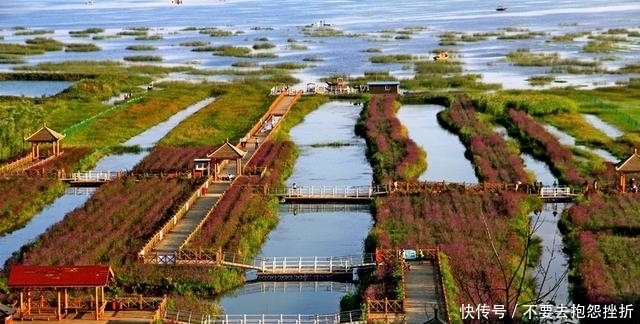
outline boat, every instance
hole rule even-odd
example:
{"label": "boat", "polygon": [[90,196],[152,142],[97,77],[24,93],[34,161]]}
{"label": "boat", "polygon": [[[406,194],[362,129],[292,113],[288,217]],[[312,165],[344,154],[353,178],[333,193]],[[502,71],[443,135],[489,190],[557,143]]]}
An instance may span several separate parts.
{"label": "boat", "polygon": [[507,9],[507,7],[502,5],[499,5],[496,9],[496,11],[506,11]]}

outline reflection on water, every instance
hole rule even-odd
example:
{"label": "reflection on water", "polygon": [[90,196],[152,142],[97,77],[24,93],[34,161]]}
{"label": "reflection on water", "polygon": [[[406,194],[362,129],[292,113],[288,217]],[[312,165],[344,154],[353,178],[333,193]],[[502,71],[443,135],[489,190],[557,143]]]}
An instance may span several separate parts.
{"label": "reflection on water", "polygon": [[[63,196],[58,198],[41,212],[34,216],[28,224],[22,229],[15,231],[0,238],[0,261],[3,265],[14,251],[33,240],[50,226],[63,219],[66,214],[83,205],[91,196],[87,190],[67,190]],[[147,148],[152,146],[180,122],[212,102],[214,98],[209,98],[193,105],[175,114],[165,121],[132,138],[123,144],[132,146],[137,145]],[[130,170],[150,152],[143,149],[140,153],[107,156],[98,161],[93,171],[107,171]]]}
{"label": "reflection on water", "polygon": [[434,105],[403,105],[398,112],[397,116],[403,125],[408,129],[409,137],[426,151],[427,161],[427,169],[419,178],[420,180],[477,183],[478,181],[471,163],[464,155],[465,148],[457,136],[442,128],[438,123],[436,115],[440,111],[444,109],[442,106]]}
{"label": "reflection on water", "polygon": [[[305,120],[290,131],[290,135],[301,151],[288,183],[296,183],[298,187],[311,186],[344,186],[367,185],[371,183],[372,171],[365,157],[365,142],[354,134],[354,126],[361,109],[348,102],[338,102],[326,103],[305,117]],[[268,236],[258,257],[284,257],[316,256],[321,257],[361,255],[364,249],[364,239],[374,224],[369,208],[353,208],[342,205],[329,205],[321,208],[317,205],[306,206],[298,205],[281,205],[279,212],[279,224]],[[319,286],[332,287],[319,293],[317,288],[319,284],[314,284],[309,288],[285,291],[281,289],[263,289],[264,283],[251,283],[236,291],[223,296],[219,301],[226,314],[327,314],[340,312],[339,301],[345,293],[354,289],[353,284],[324,283]],[[327,143],[347,143],[347,146],[326,146]],[[288,282],[286,287],[295,287],[299,284]],[[246,293],[258,290],[262,293]]]}

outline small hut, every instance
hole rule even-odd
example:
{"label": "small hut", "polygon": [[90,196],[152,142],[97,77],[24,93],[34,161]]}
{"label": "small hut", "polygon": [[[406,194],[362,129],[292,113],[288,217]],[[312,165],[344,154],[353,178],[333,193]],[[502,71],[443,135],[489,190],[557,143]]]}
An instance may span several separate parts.
{"label": "small hut", "polygon": [[[627,182],[626,178],[627,174],[640,173],[640,156],[637,152],[637,149],[635,149],[633,154],[623,161],[617,164],[615,168],[619,175],[619,186],[621,192],[627,192]],[[640,183],[637,183],[640,179],[636,180],[632,178],[629,183],[633,188],[628,188],[636,191],[639,185],[640,187]]]}
{"label": "small hut", "polygon": [[399,81],[374,81],[366,83],[371,94],[391,94],[396,95],[400,93],[399,86]]}
{"label": "small hut", "polygon": [[50,154],[52,156],[57,156],[61,154],[60,146],[60,142],[65,136],[51,129],[45,125],[33,134],[24,140],[31,143],[32,151],[31,155],[33,160],[37,160],[41,158],[45,158],[49,155],[41,155],[40,144],[51,144],[52,148]]}

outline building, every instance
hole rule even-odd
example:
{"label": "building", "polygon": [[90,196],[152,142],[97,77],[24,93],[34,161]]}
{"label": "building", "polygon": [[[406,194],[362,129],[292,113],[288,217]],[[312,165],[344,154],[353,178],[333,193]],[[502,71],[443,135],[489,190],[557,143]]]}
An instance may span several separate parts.
{"label": "building", "polygon": [[399,88],[399,81],[374,81],[372,82],[368,82],[368,89],[371,94],[392,94],[396,95],[400,93]]}

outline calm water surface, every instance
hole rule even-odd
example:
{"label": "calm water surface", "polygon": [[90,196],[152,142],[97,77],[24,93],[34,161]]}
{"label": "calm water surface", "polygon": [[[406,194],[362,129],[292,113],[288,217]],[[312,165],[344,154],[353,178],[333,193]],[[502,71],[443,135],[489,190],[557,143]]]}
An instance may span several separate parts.
{"label": "calm water surface", "polygon": [[[80,0],[24,0],[0,3],[0,42],[22,44],[34,35],[20,35],[14,30],[16,26],[49,32],[38,36],[50,37],[65,43],[94,43],[102,49],[96,52],[78,53],[60,51],[26,57],[27,65],[50,61],[87,60],[122,60],[127,55],[160,55],[164,66],[187,65],[205,69],[226,69],[239,60],[267,64],[290,62],[306,62],[304,58],[321,57],[323,61],[315,61],[299,74],[310,78],[301,80],[303,84],[334,73],[361,76],[367,71],[387,71],[399,78],[412,78],[412,70],[403,64],[376,64],[369,61],[371,47],[380,51],[374,55],[409,54],[418,58],[430,59],[434,51],[441,49],[440,35],[448,31],[467,34],[510,31],[510,33],[536,32],[534,37],[502,40],[491,37],[482,41],[462,42],[446,47],[456,59],[462,60],[466,72],[480,74],[485,82],[502,84],[504,88],[529,88],[526,79],[532,75],[548,73],[548,67],[518,67],[506,62],[505,55],[519,48],[527,48],[534,52],[557,52],[564,58],[601,61],[605,69],[614,70],[637,61],[640,51],[633,36],[623,43],[625,50],[613,53],[614,60],[600,60],[603,54],[583,53],[582,48],[589,40],[586,36],[569,43],[549,41],[553,36],[586,31],[603,32],[612,28],[638,30],[637,18],[640,13],[640,4],[635,0],[608,1],[602,0],[579,1],[571,0],[525,0],[510,4],[506,12],[495,12],[496,3],[467,0],[397,2],[380,0],[364,1],[346,0],[309,1],[291,0],[273,1],[251,0],[187,0],[181,5],[173,5],[168,1],[144,0],[132,1],[96,0],[90,7]],[[265,52],[276,53],[274,58],[241,58],[214,56],[209,52],[196,52],[184,44],[195,41],[207,42],[211,45],[228,45],[250,47],[259,39],[266,39],[277,47]],[[587,87],[610,85],[618,81],[628,81],[629,75],[611,73],[583,74],[553,74],[560,83],[550,85],[562,87],[572,85]],[[305,32],[302,27],[323,21],[342,32],[342,36],[320,37]],[[145,27],[148,36],[160,36],[157,40],[137,40],[135,36],[118,35],[122,30]],[[98,37],[72,37],[68,32],[83,30],[91,27],[105,29]],[[233,36],[211,37],[198,31],[213,27],[233,32]],[[133,51],[125,49],[130,45],[153,45],[156,49],[149,51]],[[304,49],[291,49],[292,40]],[[14,64],[4,64],[0,69],[11,69]]]}
{"label": "calm water surface", "polygon": [[35,97],[52,96],[61,92],[73,84],[72,82],[60,81],[0,81],[0,96],[6,95],[7,96],[16,96]]}
{"label": "calm water surface", "polygon": [[[348,102],[339,101],[327,103],[305,117],[304,121],[290,131],[291,137],[299,147],[300,153],[289,181],[300,186],[342,186],[367,185],[371,183],[372,171],[364,156],[365,147],[364,140],[354,135],[354,125],[361,109]],[[364,239],[374,224],[370,211],[365,208],[307,208],[300,206],[300,211],[294,211],[289,205],[282,205],[279,211],[280,220],[278,225],[269,235],[261,250],[260,257],[336,256],[361,255],[364,250]],[[252,283],[223,297],[219,302],[227,314],[321,314],[338,312],[340,298],[349,290],[353,289],[353,285],[333,284],[344,288],[319,290],[309,288],[285,291],[277,289],[256,292],[256,286],[260,287],[261,283]],[[322,146],[334,142],[349,144],[348,146]],[[289,283],[295,287],[297,283]]]}
{"label": "calm water surface", "polygon": [[435,181],[458,182],[477,183],[478,181],[471,163],[464,155],[465,148],[457,136],[440,127],[436,115],[445,108],[437,105],[403,105],[399,110],[397,115],[403,125],[408,129],[409,137],[426,151],[427,159],[427,170],[418,178],[423,181]]}

